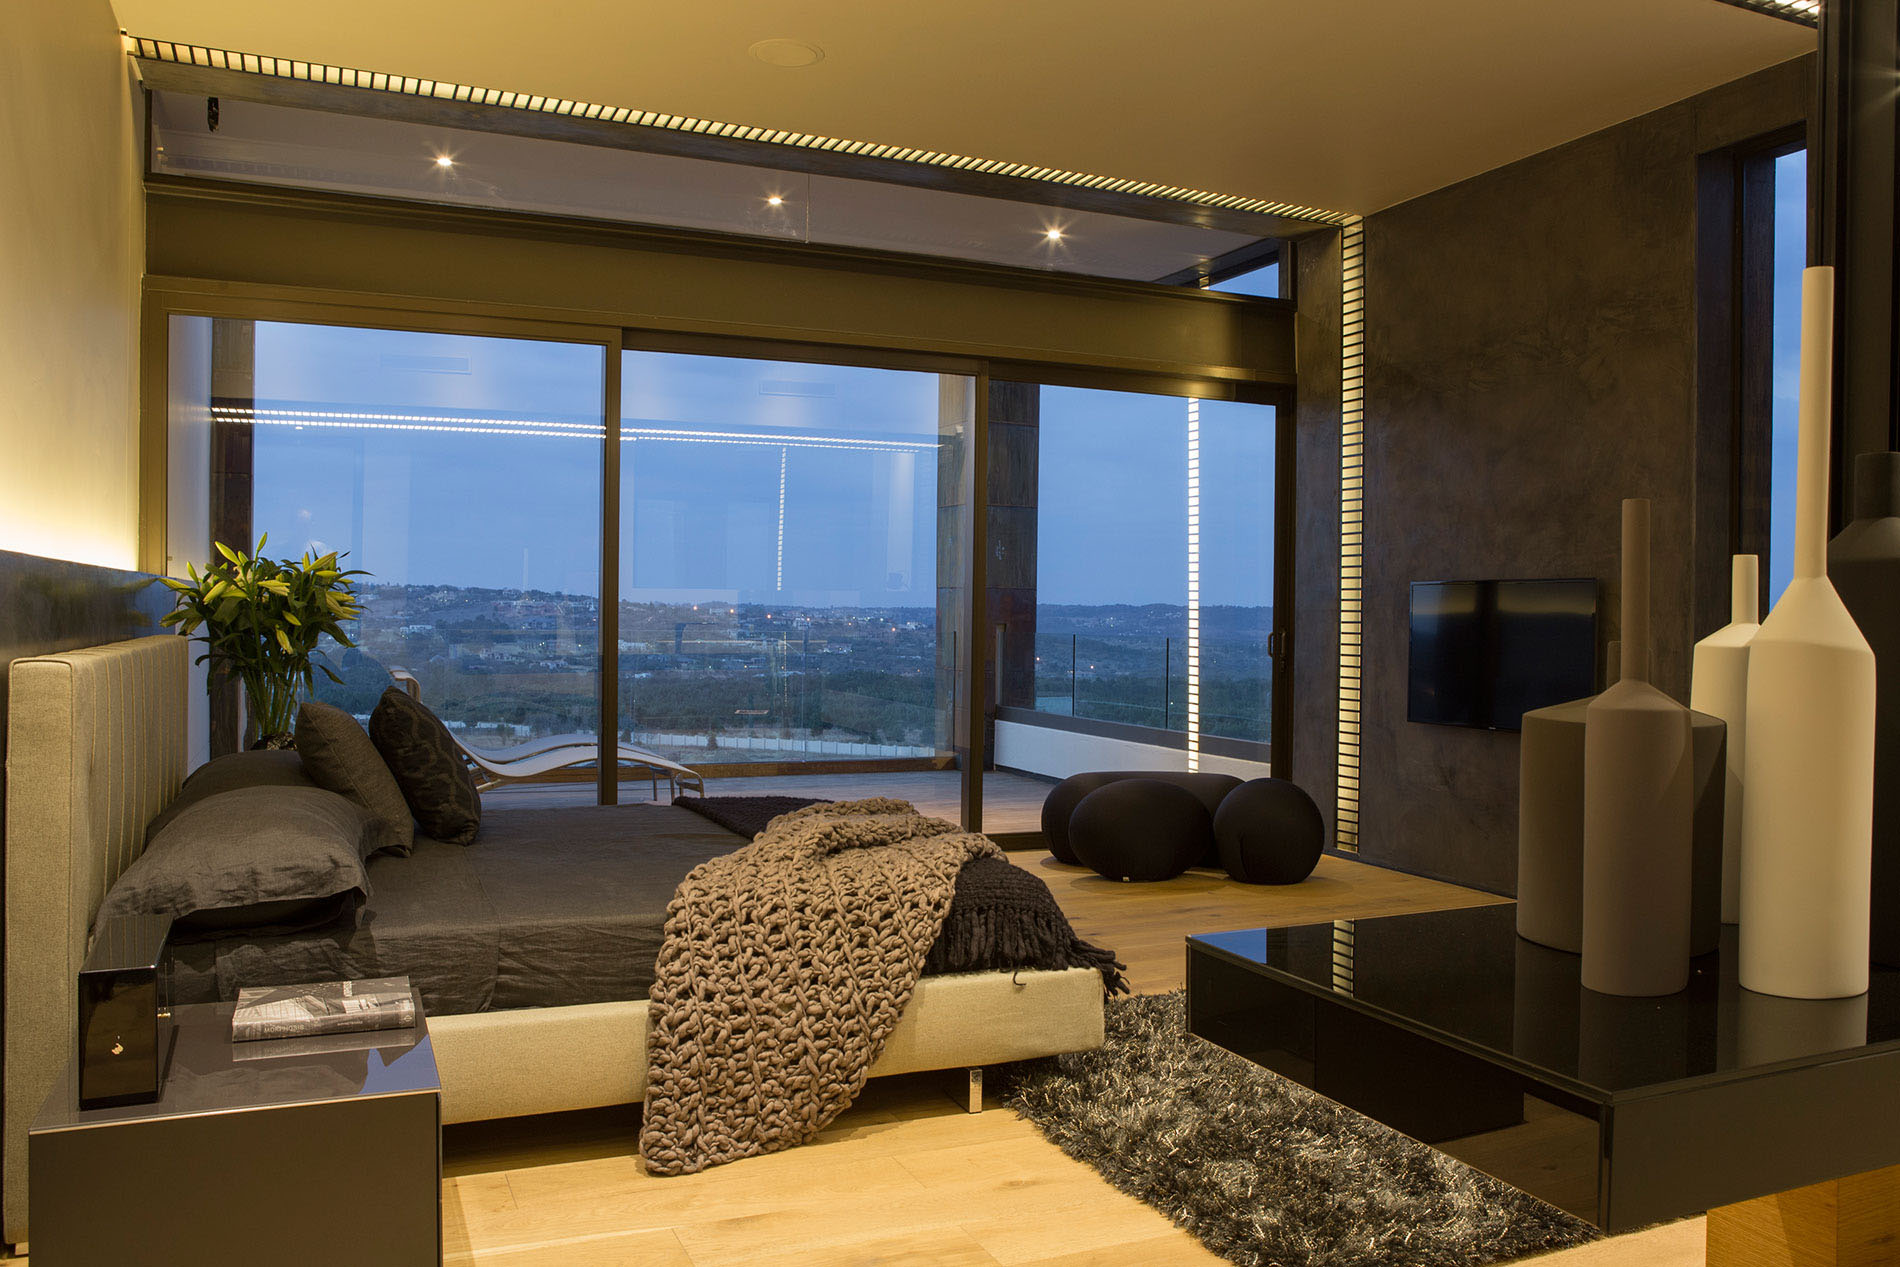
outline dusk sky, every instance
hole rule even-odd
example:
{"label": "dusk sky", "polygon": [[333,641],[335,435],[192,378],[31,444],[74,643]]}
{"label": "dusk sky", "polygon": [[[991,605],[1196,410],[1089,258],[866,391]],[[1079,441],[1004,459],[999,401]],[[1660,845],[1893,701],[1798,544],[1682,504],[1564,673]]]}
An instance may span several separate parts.
{"label": "dusk sky", "polygon": [[[271,533],[271,553],[340,549],[381,581],[596,592],[599,495],[598,403],[602,353],[597,348],[471,337],[258,323],[256,392],[259,408],[285,410],[285,425],[257,429],[255,525]],[[623,426],[631,431],[684,430],[691,440],[643,436],[623,446],[622,591],[624,600],[775,600],[799,604],[931,606],[935,600],[939,378],[933,374],[632,352],[623,365]],[[1054,603],[1185,603],[1187,402],[1179,398],[1045,388],[1043,399],[1038,531],[1040,597]],[[1256,406],[1202,403],[1203,603],[1259,606],[1271,601],[1273,410]],[[383,417],[327,420],[323,412]]]}
{"label": "dusk sky", "polygon": [[1775,190],[1776,214],[1774,282],[1774,364],[1773,375],[1770,556],[1761,563],[1768,580],[1768,602],[1772,606],[1792,577],[1797,435],[1797,399],[1799,368],[1801,274],[1806,259],[1806,151],[1801,150],[1776,160]]}

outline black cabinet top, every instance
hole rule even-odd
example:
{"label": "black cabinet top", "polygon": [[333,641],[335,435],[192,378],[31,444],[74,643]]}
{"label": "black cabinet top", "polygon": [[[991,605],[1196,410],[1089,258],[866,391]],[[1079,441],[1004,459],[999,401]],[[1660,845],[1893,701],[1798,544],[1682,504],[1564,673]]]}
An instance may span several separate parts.
{"label": "black cabinet top", "polygon": [[1516,935],[1514,903],[1415,915],[1203,934],[1190,938],[1190,947],[1416,1033],[1426,1035],[1592,1100],[1606,1102],[1677,1089],[1686,1082],[1737,1078],[1900,1048],[1900,971],[1874,967],[1870,993],[1850,1000],[1789,1000],[1741,989],[1736,978],[1736,929],[1727,926],[1720,951],[1695,960],[1687,990],[1655,999],[1608,996],[1580,987],[1579,957],[1526,941]]}

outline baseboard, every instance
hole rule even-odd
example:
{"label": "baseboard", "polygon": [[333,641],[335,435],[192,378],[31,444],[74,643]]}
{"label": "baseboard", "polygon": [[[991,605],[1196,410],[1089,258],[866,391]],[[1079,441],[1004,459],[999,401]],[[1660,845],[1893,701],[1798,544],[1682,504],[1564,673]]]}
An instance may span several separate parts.
{"label": "baseboard", "polygon": [[1478,884],[1454,876],[1423,869],[1401,866],[1364,855],[1358,852],[1341,850],[1335,847],[1329,847],[1323,852],[1328,856],[1359,863],[1398,873],[1436,881],[1493,896],[1516,900],[1515,891]]}

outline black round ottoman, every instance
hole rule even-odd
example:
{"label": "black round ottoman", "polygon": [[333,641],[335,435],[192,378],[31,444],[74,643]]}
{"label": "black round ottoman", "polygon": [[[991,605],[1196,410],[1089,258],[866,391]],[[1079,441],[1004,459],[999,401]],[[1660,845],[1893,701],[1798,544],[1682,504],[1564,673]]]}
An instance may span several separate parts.
{"label": "black round ottoman", "polygon": [[1234,879],[1253,884],[1294,884],[1303,880],[1313,872],[1324,846],[1324,823],[1317,805],[1308,794],[1292,782],[1268,777],[1245,782],[1226,796],[1213,819],[1213,830],[1222,865]]}
{"label": "black round ottoman", "polygon": [[1125,881],[1157,881],[1173,878],[1201,861],[1208,851],[1213,824],[1203,803],[1193,793],[1177,785],[1153,779],[1132,778],[1113,781],[1090,792],[1077,804],[1068,823],[1068,844],[1081,862],[1106,878]]}
{"label": "black round ottoman", "polygon": [[1124,772],[1090,772],[1071,776],[1062,780],[1048,793],[1041,811],[1041,827],[1048,849],[1057,860],[1069,865],[1082,865],[1070,842],[1069,826],[1074,810],[1087,795],[1100,788],[1130,777]]}
{"label": "black round ottoman", "polygon": [[[1041,827],[1049,850],[1058,861],[1071,865],[1083,865],[1070,844],[1070,820],[1075,809],[1088,794],[1113,782],[1135,779],[1153,780],[1182,787],[1196,796],[1211,818],[1224,797],[1242,782],[1232,775],[1178,771],[1110,771],[1075,774],[1064,779],[1049,792],[1041,811]],[[1212,834],[1207,837],[1207,854],[1189,866],[1220,866]]]}

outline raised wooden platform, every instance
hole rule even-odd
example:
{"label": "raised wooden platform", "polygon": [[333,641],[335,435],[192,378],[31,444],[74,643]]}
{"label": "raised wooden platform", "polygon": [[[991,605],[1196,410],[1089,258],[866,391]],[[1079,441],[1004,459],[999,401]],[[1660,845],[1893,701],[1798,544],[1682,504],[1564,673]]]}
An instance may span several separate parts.
{"label": "raised wooden platform", "polygon": [[[774,795],[819,797],[840,800],[886,795],[910,801],[924,814],[956,820],[959,816],[962,777],[957,770],[836,774],[810,774],[709,778],[707,795]],[[1054,783],[1016,774],[992,771],[984,776],[984,829],[993,832],[1039,831],[1041,804]],[[596,803],[593,783],[523,783],[494,789],[484,795],[484,803],[495,807],[588,805]],[[621,803],[639,803],[653,798],[648,780],[627,780],[620,785]],[[658,788],[662,800],[669,794],[663,781]]]}

